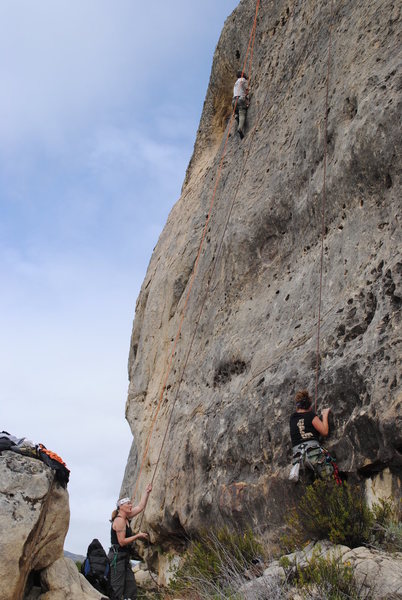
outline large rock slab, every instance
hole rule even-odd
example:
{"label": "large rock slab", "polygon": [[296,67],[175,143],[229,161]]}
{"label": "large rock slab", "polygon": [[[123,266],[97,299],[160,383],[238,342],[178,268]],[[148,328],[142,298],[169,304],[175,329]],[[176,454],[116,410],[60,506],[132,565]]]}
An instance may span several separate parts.
{"label": "large rock slab", "polygon": [[331,561],[335,559],[351,567],[353,571],[353,577],[361,598],[374,598],[378,600],[397,600],[402,599],[402,553],[389,554],[378,550],[361,547],[353,549],[343,545],[334,545],[328,541],[324,540],[319,542],[309,544],[305,549],[285,556],[289,565],[287,574],[279,561],[273,561],[264,571],[263,575],[252,580],[242,585],[239,590],[240,596],[246,600],[263,600],[268,594],[270,599],[281,598],[287,598],[293,600],[306,597],[319,600],[320,596],[318,592],[305,595],[306,591],[292,587],[288,580],[292,581],[291,572],[296,573],[296,568],[302,571],[313,561],[320,557],[327,559]]}
{"label": "large rock slab", "polygon": [[365,591],[370,592],[376,599],[381,600],[391,599],[394,600],[402,600],[402,553],[386,554],[382,552],[362,547],[358,547],[342,555],[342,560],[351,564],[356,582],[363,595]]}
{"label": "large rock slab", "polygon": [[62,556],[64,540],[68,529],[70,514],[68,492],[54,480],[54,472],[39,460],[26,457],[8,451],[0,454],[0,598],[4,600],[22,600],[28,577],[32,571],[41,571]]}
{"label": "large rock slab", "polygon": [[[339,558],[344,564],[348,564],[353,570],[354,579],[362,597],[370,596],[379,600],[391,599],[395,600],[402,599],[402,553],[396,552],[390,554],[379,550],[362,547],[352,549],[343,545],[334,545],[326,540],[309,544],[304,550],[296,552],[287,556],[290,565],[297,565],[300,569],[304,569],[312,559],[321,556],[330,560]],[[265,571],[264,576],[268,575]]]}
{"label": "large rock slab", "polygon": [[70,558],[61,557],[41,572],[41,579],[42,587],[48,591],[39,596],[39,600],[99,600],[105,597],[91,586],[84,576],[79,573],[74,562]]}
{"label": "large rock slab", "polygon": [[[228,122],[235,71],[242,66],[255,11],[255,1],[243,0],[226,22],[216,50],[196,143],[179,200],[173,208],[153,254],[137,302],[129,359],[129,391],[125,413],[134,435],[122,490],[129,493],[134,485],[165,378],[169,377],[139,485],[140,491],[151,478],[167,431],[143,527],[150,526],[154,540],[172,545],[201,528],[224,521],[255,523],[268,534],[282,526],[284,513],[297,496],[297,489],[286,481],[285,468],[290,458],[288,420],[296,390],[306,386],[314,393],[320,265],[324,163],[324,127],[330,3],[276,1],[261,3],[254,46],[250,105],[245,139],[241,142],[232,129],[199,262],[195,262],[216,179]],[[400,206],[400,137],[397,125],[401,115],[399,31],[402,10],[394,0],[357,0],[352,3],[333,3],[332,53],[328,91],[328,139],[318,408],[332,406],[330,449],[336,453],[340,469],[354,478],[371,477],[389,468],[392,494],[400,495],[402,460],[402,398],[399,391],[398,351],[402,294]],[[198,269],[187,301],[195,263]],[[182,318],[181,334],[175,347],[175,339]]]}

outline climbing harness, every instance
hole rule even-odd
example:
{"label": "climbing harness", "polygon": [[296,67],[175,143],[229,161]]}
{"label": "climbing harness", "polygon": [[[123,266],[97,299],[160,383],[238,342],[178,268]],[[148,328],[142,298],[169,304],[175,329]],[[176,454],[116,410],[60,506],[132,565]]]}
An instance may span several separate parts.
{"label": "climbing harness", "polygon": [[113,553],[113,557],[111,561],[110,562],[110,566],[116,573],[117,565],[118,549],[119,547],[115,545],[112,545],[110,548],[110,553]]}
{"label": "climbing harness", "polygon": [[323,479],[327,479],[332,476],[338,485],[343,484],[339,474],[339,470],[335,460],[326,449],[321,446],[316,440],[309,442],[304,442],[293,447],[292,469],[290,470],[289,480],[296,482],[299,480],[300,470],[305,471],[307,467],[317,476]]}

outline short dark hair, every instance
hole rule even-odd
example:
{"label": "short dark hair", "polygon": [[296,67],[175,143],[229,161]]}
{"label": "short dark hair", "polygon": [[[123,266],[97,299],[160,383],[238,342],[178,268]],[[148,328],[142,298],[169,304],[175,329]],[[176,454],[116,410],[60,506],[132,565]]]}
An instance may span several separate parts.
{"label": "short dark hair", "polygon": [[242,77],[246,79],[248,79],[248,78],[245,72],[244,72],[240,70],[238,70],[237,73],[237,78],[241,78]]}
{"label": "short dark hair", "polygon": [[297,408],[303,409],[307,409],[312,405],[312,401],[308,391],[306,389],[302,390],[301,390],[296,393],[295,400]]}

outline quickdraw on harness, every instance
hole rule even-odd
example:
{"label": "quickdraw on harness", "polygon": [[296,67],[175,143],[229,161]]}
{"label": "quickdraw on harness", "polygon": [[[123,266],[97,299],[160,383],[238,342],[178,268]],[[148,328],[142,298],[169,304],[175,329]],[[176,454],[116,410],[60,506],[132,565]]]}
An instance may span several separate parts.
{"label": "quickdraw on harness", "polygon": [[110,562],[110,568],[114,570],[114,572],[116,572],[117,566],[118,548],[118,546],[112,545],[110,549],[113,553],[113,558]]}
{"label": "quickdraw on harness", "polygon": [[328,463],[330,463],[333,469],[333,476],[337,485],[342,485],[342,480],[339,473],[339,469],[337,464],[335,460],[329,453],[326,449],[321,447],[321,449],[325,455],[327,464]]}
{"label": "quickdraw on harness", "polygon": [[[133,560],[142,560],[142,557],[137,553],[133,547],[127,552],[122,552],[121,547],[117,544],[111,544],[109,551],[109,557],[110,567],[113,572],[116,573],[117,565],[118,562],[124,562],[122,561],[129,562],[131,558]],[[113,557],[111,558],[112,553]]]}

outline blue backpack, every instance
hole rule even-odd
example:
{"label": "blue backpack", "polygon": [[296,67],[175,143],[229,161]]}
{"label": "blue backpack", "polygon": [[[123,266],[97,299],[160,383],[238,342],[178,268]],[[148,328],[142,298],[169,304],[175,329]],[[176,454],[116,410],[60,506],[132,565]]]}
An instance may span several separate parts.
{"label": "blue backpack", "polygon": [[103,594],[109,595],[110,591],[110,566],[108,558],[101,544],[98,539],[94,539],[88,547],[87,555],[81,566],[81,572],[94,588]]}

